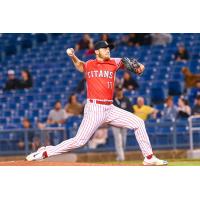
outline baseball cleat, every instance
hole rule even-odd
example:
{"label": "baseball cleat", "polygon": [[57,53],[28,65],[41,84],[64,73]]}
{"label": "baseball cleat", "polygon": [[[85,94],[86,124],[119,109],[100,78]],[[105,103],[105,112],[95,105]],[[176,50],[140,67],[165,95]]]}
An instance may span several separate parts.
{"label": "baseball cleat", "polygon": [[161,166],[168,165],[168,162],[167,161],[158,159],[157,157],[153,155],[151,159],[147,159],[146,156],[143,162],[143,165],[148,166]]}
{"label": "baseball cleat", "polygon": [[28,155],[26,158],[27,161],[37,161],[42,160],[48,157],[46,150],[45,152],[45,147],[41,147],[37,152],[34,152]]}

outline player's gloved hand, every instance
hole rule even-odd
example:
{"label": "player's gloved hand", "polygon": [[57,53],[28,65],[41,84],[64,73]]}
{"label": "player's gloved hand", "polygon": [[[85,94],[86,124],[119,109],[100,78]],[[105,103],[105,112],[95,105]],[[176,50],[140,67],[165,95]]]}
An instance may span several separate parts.
{"label": "player's gloved hand", "polygon": [[144,65],[143,65],[136,60],[137,59],[132,59],[132,58],[130,59],[126,57],[123,57],[122,60],[122,62],[126,68],[128,70],[135,73],[135,74],[140,75],[143,73],[144,69]]}
{"label": "player's gloved hand", "polygon": [[73,57],[74,56],[74,52],[75,52],[73,48],[68,48],[66,51],[66,52],[69,57]]}

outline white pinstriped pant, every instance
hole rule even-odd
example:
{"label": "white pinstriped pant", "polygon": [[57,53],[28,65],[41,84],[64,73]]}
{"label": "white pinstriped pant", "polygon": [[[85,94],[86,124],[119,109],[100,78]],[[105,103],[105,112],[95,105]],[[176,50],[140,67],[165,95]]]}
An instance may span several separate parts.
{"label": "white pinstriped pant", "polygon": [[109,105],[105,105],[87,102],[85,106],[84,113],[84,117],[78,130],[76,136],[70,139],[66,140],[59,144],[55,146],[47,146],[46,149],[48,156],[58,155],[80,147],[86,144],[98,128],[100,126],[105,123],[108,123],[114,126],[127,128],[134,130],[136,138],[144,157],[153,154],[150,142],[145,128],[144,121],[130,112],[126,111],[115,106],[113,104]]}

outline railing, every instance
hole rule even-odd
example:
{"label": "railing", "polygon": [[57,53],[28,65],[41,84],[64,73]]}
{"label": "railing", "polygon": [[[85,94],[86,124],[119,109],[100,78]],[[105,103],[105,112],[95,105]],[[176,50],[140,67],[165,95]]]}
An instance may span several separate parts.
{"label": "railing", "polygon": [[[186,149],[190,147],[191,150],[194,149],[194,144],[196,148],[196,146],[200,146],[200,137],[196,137],[200,135],[200,134],[195,134],[195,139],[193,137],[193,133],[197,131],[200,133],[200,117],[192,116],[188,120],[180,121],[182,120],[168,121],[164,121],[146,122],[147,131],[153,147],[153,149],[171,149],[184,148]],[[69,137],[74,137],[77,132],[78,126],[74,128],[67,129],[67,133],[65,127],[52,127],[41,129],[20,129],[0,130],[0,155],[8,155],[27,154],[31,152],[29,134],[31,131],[34,132],[34,135],[39,135],[40,140],[42,145],[48,145],[50,144],[45,144],[46,140],[46,137],[50,137],[52,140],[50,145],[56,145],[61,142]],[[95,151],[114,151],[115,147],[114,146],[113,135],[111,129],[109,129],[109,136],[106,144],[94,150]],[[129,131],[128,134],[126,150],[132,150],[139,148],[135,139],[133,131]],[[23,150],[19,150],[16,145],[19,140],[17,136],[20,132],[22,135],[25,146]],[[85,147],[78,149],[77,152],[84,152],[93,151],[86,146]],[[187,127],[185,131],[181,132],[177,130],[178,125],[183,127]],[[194,120],[199,124],[194,126]],[[152,128],[155,128],[154,132],[149,130]],[[3,148],[2,144],[7,147],[7,149]],[[166,130],[170,130],[167,132]]]}
{"label": "railing", "polygon": [[190,150],[194,150],[194,140],[193,136],[194,137],[193,135],[195,131],[199,131],[200,133],[200,116],[191,116],[188,118],[189,124],[189,136],[190,146]]}
{"label": "railing", "polygon": [[[44,146],[47,138],[48,138],[52,141],[51,145],[55,145],[59,143],[67,138],[66,131],[67,130],[63,127],[47,127],[49,128],[39,129],[12,129],[0,130],[0,155],[8,155],[27,154],[32,151],[32,150],[29,146],[32,141],[29,141],[29,134],[33,134],[33,137],[39,137],[40,143]],[[24,149],[20,150],[18,147],[18,143],[20,140],[24,142]]]}
{"label": "railing", "polygon": [[[161,148],[170,148],[174,150],[176,150],[178,146],[177,142],[177,138],[178,134],[176,130],[176,127],[177,123],[181,124],[185,126],[186,126],[185,121],[180,121],[178,122],[174,120],[173,121],[169,120],[163,121],[157,120],[155,123],[149,122],[146,123],[146,127],[147,131],[149,137],[152,142],[151,141],[153,147],[158,149]],[[166,144],[159,144],[159,142],[154,142],[153,140],[155,139],[158,140],[165,137],[168,140],[168,144],[166,141]],[[148,131],[149,128],[153,128],[155,129],[153,133],[150,131]],[[165,129],[169,129],[168,132],[163,130]]]}

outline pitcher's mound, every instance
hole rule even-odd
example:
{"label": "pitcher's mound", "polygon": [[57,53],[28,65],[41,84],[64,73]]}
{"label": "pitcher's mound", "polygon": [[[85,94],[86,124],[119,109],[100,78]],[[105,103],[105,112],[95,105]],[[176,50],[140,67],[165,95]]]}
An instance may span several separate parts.
{"label": "pitcher's mound", "polygon": [[42,162],[71,162],[69,163],[77,162],[77,155],[72,153],[66,153],[59,155],[50,157],[43,160],[40,161]]}

